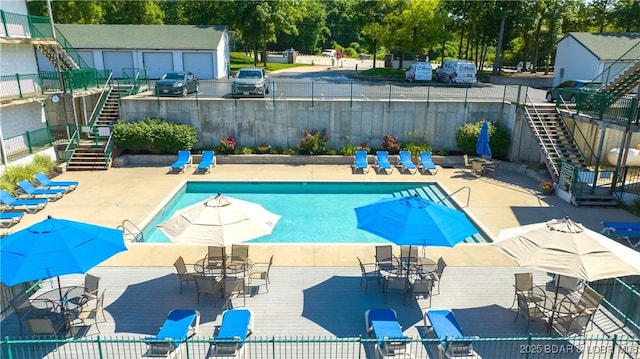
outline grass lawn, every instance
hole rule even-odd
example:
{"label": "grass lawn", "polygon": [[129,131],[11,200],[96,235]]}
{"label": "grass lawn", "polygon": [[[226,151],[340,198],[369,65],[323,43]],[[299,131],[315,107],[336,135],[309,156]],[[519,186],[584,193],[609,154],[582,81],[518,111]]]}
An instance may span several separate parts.
{"label": "grass lawn", "polygon": [[[230,55],[230,69],[232,73],[244,67],[254,67],[254,61],[252,57],[247,56],[242,52],[232,52]],[[268,63],[266,67],[265,67],[267,71],[273,71],[288,68],[306,66],[312,66],[308,64],[296,64],[274,63]],[[262,62],[258,62],[257,66],[259,67],[263,66]]]}

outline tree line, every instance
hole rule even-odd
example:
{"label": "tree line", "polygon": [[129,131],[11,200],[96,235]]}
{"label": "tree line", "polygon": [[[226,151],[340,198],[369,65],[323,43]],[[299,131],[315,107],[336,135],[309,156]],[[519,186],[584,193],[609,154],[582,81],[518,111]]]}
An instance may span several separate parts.
{"label": "tree line", "polygon": [[[55,1],[50,2],[55,23],[89,24],[225,25],[233,35],[232,51],[253,52],[256,61],[268,51],[294,48],[302,53],[319,54],[323,48],[333,48],[352,56],[362,53],[373,54],[377,59],[390,52],[399,60],[402,68],[402,60],[428,56],[432,61],[443,61],[447,58],[457,58],[475,61],[480,68],[486,64],[492,65],[496,74],[503,66],[531,62],[533,71],[543,67],[547,71],[555,56],[556,42],[568,32],[640,32],[640,1],[636,0],[449,0],[243,0],[211,1],[173,0]],[[30,15],[47,16],[46,0],[27,2]]]}

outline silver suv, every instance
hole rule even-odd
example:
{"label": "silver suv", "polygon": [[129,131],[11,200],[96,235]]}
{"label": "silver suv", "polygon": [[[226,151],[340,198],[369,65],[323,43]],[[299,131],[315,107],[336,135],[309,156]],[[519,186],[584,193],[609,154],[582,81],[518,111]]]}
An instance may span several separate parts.
{"label": "silver suv", "polygon": [[270,84],[264,68],[258,67],[252,68],[241,68],[237,73],[232,84],[232,96],[234,97],[256,95],[264,97],[269,91]]}

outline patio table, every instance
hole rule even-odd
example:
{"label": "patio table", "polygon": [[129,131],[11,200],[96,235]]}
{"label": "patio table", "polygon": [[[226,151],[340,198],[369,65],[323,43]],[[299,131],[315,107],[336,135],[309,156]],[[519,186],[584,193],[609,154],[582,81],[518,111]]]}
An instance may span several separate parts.
{"label": "patio table", "polygon": [[[53,309],[54,312],[62,316],[65,322],[65,328],[70,331],[72,335],[74,335],[72,322],[76,319],[81,307],[87,303],[87,298],[85,295],[85,288],[82,286],[69,286],[67,287],[55,288],[39,295],[32,300],[31,305],[35,308],[41,310]],[[62,298],[60,297],[60,293],[62,293]],[[51,308],[52,303],[55,305]]]}

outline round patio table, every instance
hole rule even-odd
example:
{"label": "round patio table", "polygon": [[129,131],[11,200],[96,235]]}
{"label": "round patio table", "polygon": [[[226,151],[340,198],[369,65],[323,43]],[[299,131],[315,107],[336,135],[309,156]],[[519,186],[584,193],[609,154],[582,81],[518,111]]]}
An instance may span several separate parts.
{"label": "round patio table", "polygon": [[194,270],[198,273],[202,275],[221,275],[222,273],[221,261],[212,261],[210,264],[207,257],[204,257],[194,263]]}
{"label": "round patio table", "polygon": [[[68,286],[66,287],[56,288],[43,293],[34,298],[33,297],[32,306],[37,309],[50,309],[52,304],[54,305],[54,310],[58,312],[69,311],[73,311],[87,303],[87,298],[85,295],[85,288],[81,286]],[[62,293],[62,298],[60,297],[60,293]]]}

